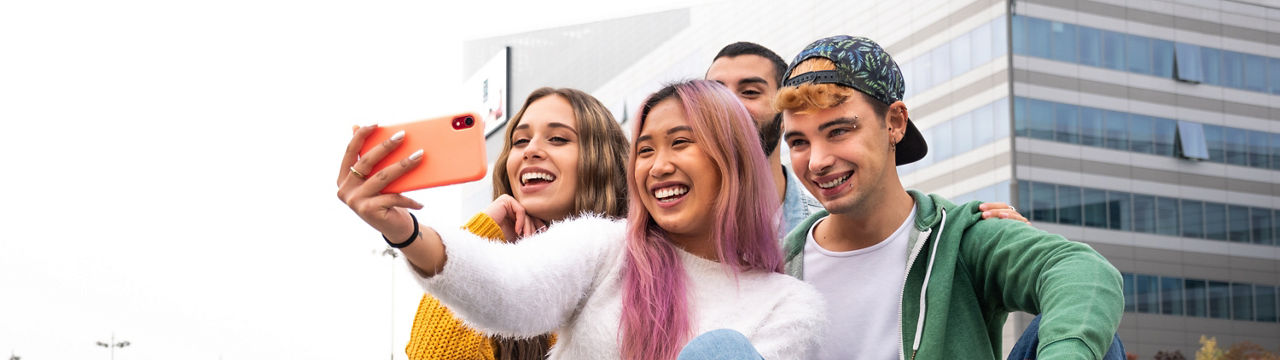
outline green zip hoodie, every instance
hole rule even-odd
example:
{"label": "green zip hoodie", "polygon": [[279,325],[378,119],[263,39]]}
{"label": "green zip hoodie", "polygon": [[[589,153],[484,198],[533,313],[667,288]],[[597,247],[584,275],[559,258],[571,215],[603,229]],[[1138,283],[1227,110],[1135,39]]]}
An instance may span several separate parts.
{"label": "green zip hoodie", "polygon": [[[1104,258],[1086,244],[1074,242],[1014,220],[982,220],[978,202],[956,205],[942,197],[909,190],[916,203],[915,236],[909,241],[910,255],[899,309],[901,359],[997,359],[1001,353],[1002,329],[1009,311],[1022,311],[1042,315],[1039,331],[1038,357],[1046,359],[1101,359],[1108,349],[1121,319],[1123,308],[1122,282],[1118,271]],[[829,212],[824,210],[812,214],[785,238],[786,273],[803,280],[803,251],[809,229]]]}

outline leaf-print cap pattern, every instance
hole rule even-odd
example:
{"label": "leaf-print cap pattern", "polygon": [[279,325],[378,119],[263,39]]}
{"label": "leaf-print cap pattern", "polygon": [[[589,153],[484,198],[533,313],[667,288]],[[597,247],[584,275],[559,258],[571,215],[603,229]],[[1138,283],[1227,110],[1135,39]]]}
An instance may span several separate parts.
{"label": "leaf-print cap pattern", "polygon": [[[818,40],[805,47],[792,61],[785,74],[783,86],[794,87],[809,83],[841,85],[861,91],[886,104],[892,104],[902,99],[905,89],[904,79],[896,62],[875,42],[867,38],[844,35],[839,35]],[[896,146],[896,165],[902,165],[916,161],[927,155],[927,145],[918,129],[914,125],[908,118],[905,136]],[[828,58],[835,64],[836,70],[828,71],[815,71],[797,75],[792,78],[792,72],[797,64],[814,57]]]}

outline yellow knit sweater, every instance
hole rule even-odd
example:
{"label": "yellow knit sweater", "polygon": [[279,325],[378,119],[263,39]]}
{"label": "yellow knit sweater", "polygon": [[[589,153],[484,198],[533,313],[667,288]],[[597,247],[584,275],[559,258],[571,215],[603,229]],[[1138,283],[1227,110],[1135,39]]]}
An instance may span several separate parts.
{"label": "yellow knit sweater", "polygon": [[[405,351],[410,360],[445,360],[472,359],[494,360],[495,354],[492,340],[479,332],[466,326],[449,310],[435,298],[429,295],[424,295],[417,310],[411,332],[411,337]],[[493,240],[503,240],[502,230],[494,220],[482,212],[473,216],[463,228],[479,236]],[[551,340],[553,345],[555,341],[554,335]]]}

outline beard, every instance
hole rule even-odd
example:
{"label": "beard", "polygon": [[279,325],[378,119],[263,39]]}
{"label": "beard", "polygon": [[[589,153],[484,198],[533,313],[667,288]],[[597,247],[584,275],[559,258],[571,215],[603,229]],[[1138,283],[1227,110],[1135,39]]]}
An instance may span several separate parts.
{"label": "beard", "polygon": [[777,148],[780,141],[781,130],[782,114],[780,113],[774,115],[772,120],[758,126],[758,133],[760,137],[761,145],[766,158],[772,155],[772,154]]}

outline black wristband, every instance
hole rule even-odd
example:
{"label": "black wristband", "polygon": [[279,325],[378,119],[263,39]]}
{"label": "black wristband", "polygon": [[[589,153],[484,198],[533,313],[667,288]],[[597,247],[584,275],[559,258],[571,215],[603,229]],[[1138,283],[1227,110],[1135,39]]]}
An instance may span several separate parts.
{"label": "black wristband", "polygon": [[382,236],[388,245],[393,248],[397,248],[397,249],[406,247],[410,245],[418,238],[420,234],[418,221],[417,221],[415,216],[411,212],[409,214],[413,222],[414,228],[413,232],[410,237],[406,240],[400,243],[393,243],[384,235]]}

